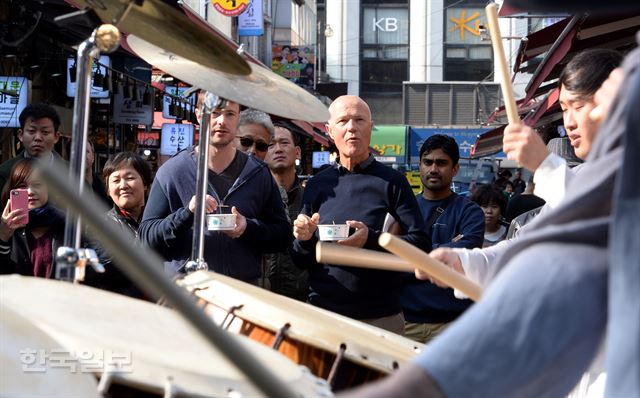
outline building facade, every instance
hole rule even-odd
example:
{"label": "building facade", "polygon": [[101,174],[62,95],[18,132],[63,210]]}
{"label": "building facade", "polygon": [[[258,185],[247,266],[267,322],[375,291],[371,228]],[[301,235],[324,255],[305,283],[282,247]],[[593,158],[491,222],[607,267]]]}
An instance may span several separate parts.
{"label": "building facade", "polygon": [[[326,37],[326,71],[331,82],[348,82],[348,93],[362,96],[371,106],[377,123],[403,123],[403,82],[428,83],[467,82],[471,85],[494,82],[494,63],[490,40],[482,40],[482,27],[486,26],[485,1],[472,0],[327,0],[324,5],[327,11],[318,15],[325,18],[333,33],[330,37]],[[512,37],[503,41],[507,57],[515,53],[520,43],[516,38],[526,35],[528,23],[526,19],[500,19],[502,35]],[[516,84],[516,96],[520,88]]]}

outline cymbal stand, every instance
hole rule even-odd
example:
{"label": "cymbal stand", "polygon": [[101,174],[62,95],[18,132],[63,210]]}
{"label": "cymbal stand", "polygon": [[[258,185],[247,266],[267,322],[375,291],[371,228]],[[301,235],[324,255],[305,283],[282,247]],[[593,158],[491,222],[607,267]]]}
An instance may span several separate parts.
{"label": "cymbal stand", "polygon": [[227,101],[209,92],[205,92],[201,115],[201,122],[200,135],[198,149],[198,161],[196,189],[196,207],[194,217],[194,221],[192,247],[192,251],[190,259],[185,266],[185,273],[191,273],[200,270],[208,270],[208,265],[203,257],[204,247],[204,236],[206,227],[205,218],[206,199],[208,184],[208,169],[209,147],[211,125],[210,124],[211,113],[226,106]]}
{"label": "cymbal stand", "polygon": [[[74,111],[72,131],[72,139],[69,174],[69,179],[78,183],[77,193],[81,195],[85,184],[85,157],[88,134],[92,65],[95,59],[99,57],[101,52],[112,52],[119,46],[120,34],[117,28],[112,25],[105,24],[96,28],[88,39],[81,43],[78,48],[76,76],[76,95],[74,103]],[[97,272],[104,272],[104,268],[96,261],[97,257],[93,249],[80,249],[81,231],[81,218],[76,216],[69,210],[66,215],[63,247],[59,248],[56,254],[56,279],[78,282],[84,280],[84,267],[87,263],[93,266]],[[72,250],[76,255],[70,254]]]}

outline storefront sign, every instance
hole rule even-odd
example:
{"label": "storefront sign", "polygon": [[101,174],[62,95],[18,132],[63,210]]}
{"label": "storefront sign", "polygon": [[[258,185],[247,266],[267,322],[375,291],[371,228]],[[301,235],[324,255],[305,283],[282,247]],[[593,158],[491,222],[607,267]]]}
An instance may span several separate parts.
{"label": "storefront sign", "polygon": [[142,99],[145,88],[143,85],[136,85],[135,88],[138,92],[136,101],[130,98],[124,98],[124,90],[120,90],[119,94],[114,94],[113,113],[113,122],[123,124],[148,125],[152,125],[153,121],[153,103],[146,105],[142,103]]}
{"label": "storefront sign", "polygon": [[373,126],[371,138],[371,146],[380,154],[376,156],[377,160],[384,163],[399,163],[404,164],[406,161],[406,125],[383,125]]}
{"label": "storefront sign", "polygon": [[[98,60],[98,62],[93,62],[91,70],[92,75],[91,86],[91,98],[109,98],[109,91],[103,89],[101,85],[97,87],[93,85],[94,80],[93,75],[100,74],[104,77],[107,73],[107,66],[110,67],[111,63],[109,56],[103,55]],[[71,73],[77,70],[76,59],[74,58],[67,58],[67,87],[66,91],[68,97],[74,97],[77,95],[76,88],[75,76],[73,77],[74,81],[72,83]]]}
{"label": "storefront sign", "polygon": [[447,25],[446,40],[447,44],[481,44],[480,33],[480,25],[487,25],[484,10],[481,8],[448,8],[446,12],[446,27]]}
{"label": "storefront sign", "polygon": [[272,71],[303,87],[308,88],[313,87],[314,77],[314,50],[313,46],[302,47],[286,46],[272,46]]}
{"label": "storefront sign", "polygon": [[263,17],[262,0],[251,0],[248,7],[238,18],[238,32],[239,36],[259,36],[263,35]]}
{"label": "storefront sign", "polygon": [[18,118],[20,114],[29,102],[28,93],[29,95],[29,82],[26,77],[6,76],[0,76],[0,128],[9,127],[20,127]]}
{"label": "storefront sign", "polygon": [[[443,134],[453,137],[458,145],[461,158],[469,158],[472,145],[475,143],[478,136],[486,132],[492,130],[487,128],[471,129],[439,128],[412,128],[410,130],[410,163],[416,166],[419,162],[419,150],[424,141],[431,136],[437,134]],[[506,158],[506,156],[502,151],[494,156],[501,158]]]}
{"label": "storefront sign", "polygon": [[161,136],[160,155],[167,155],[172,156],[181,150],[191,146],[193,142],[194,128],[193,124],[170,124],[166,123],[162,125]]}
{"label": "storefront sign", "polygon": [[393,7],[367,7],[363,9],[363,35],[362,39],[364,44],[379,44],[383,45],[402,44],[408,44],[409,38],[409,12],[407,8]]}
{"label": "storefront sign", "polygon": [[312,168],[319,168],[324,165],[330,163],[330,152],[328,151],[314,151],[312,154]]}
{"label": "storefront sign", "polygon": [[226,16],[237,16],[244,12],[247,8],[250,0],[212,0],[212,4],[217,11]]}
{"label": "storefront sign", "polygon": [[[172,101],[172,97],[167,95],[163,95],[163,101],[162,116],[166,119],[177,119],[177,117],[169,113]],[[164,91],[176,97],[183,97],[183,94],[192,87],[185,87],[167,86]],[[197,94],[193,93],[190,97],[184,99],[189,103],[194,105],[194,109],[195,111],[196,98]],[[175,102],[180,106],[184,105],[184,103]],[[187,108],[190,109],[190,106]]]}

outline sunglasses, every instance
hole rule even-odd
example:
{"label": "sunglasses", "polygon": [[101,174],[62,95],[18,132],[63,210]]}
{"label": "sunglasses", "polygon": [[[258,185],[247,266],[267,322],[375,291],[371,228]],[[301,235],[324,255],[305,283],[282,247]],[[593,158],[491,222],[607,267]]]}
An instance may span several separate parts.
{"label": "sunglasses", "polygon": [[255,147],[257,151],[264,152],[266,152],[271,145],[263,141],[259,141],[255,140],[251,137],[238,137],[241,145],[244,147],[250,147],[254,145],[255,142]]}

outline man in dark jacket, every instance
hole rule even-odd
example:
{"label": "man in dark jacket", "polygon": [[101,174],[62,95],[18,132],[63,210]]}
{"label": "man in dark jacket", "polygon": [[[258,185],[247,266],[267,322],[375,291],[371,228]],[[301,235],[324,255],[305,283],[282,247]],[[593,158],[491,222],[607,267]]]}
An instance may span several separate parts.
{"label": "man in dark jacket", "polygon": [[56,110],[49,105],[42,103],[36,103],[26,106],[19,116],[20,128],[18,131],[18,138],[22,145],[23,150],[14,157],[8,160],[0,165],[0,191],[8,179],[12,168],[18,160],[30,157],[37,157],[46,160],[56,158],[61,161],[62,159],[53,149],[54,145],[58,142],[60,135],[59,129],[60,125],[60,118]]}
{"label": "man in dark jacket", "polygon": [[[230,206],[237,219],[235,229],[225,231],[205,231],[204,241],[205,245],[204,258],[211,270],[257,285],[261,274],[261,261],[263,253],[281,251],[288,247],[292,239],[291,233],[278,188],[266,165],[254,157],[237,150],[234,144],[239,118],[239,104],[230,101],[224,109],[213,111],[211,118],[210,143],[208,164],[209,172],[209,186],[206,201],[206,212],[211,213],[220,205]],[[183,271],[191,253],[194,217],[198,150],[193,147],[182,151],[169,160],[159,169],[153,182],[139,231],[142,241],[166,258],[165,269],[171,276]]]}
{"label": "man in dark jacket", "polygon": [[[296,160],[300,158],[301,150],[297,144],[295,134],[287,128],[282,126],[275,126],[275,134],[265,160],[268,164],[274,178],[278,184],[286,193],[287,210],[291,221],[295,220],[301,209],[302,199],[304,190],[296,172]],[[265,272],[270,284],[271,291],[299,300],[306,301],[308,294],[308,272],[295,266],[288,251],[278,253],[268,254],[265,259]]]}
{"label": "man in dark jacket", "polygon": [[335,143],[340,155],[340,163],[326,169],[310,179],[304,193],[302,212],[294,222],[294,235],[296,239],[292,253],[294,260],[299,266],[308,267],[310,275],[310,303],[400,334],[404,333],[404,319],[402,315],[399,298],[402,274],[386,271],[344,267],[328,264],[318,264],[315,259],[315,247],[319,237],[316,233],[318,224],[347,224],[356,231],[346,239],[339,240],[337,244],[374,250],[382,250],[378,243],[386,215],[390,214],[398,221],[403,232],[400,238],[426,251],[430,249],[429,239],[424,231],[424,225],[417,203],[407,179],[400,173],[376,161],[369,153],[369,148],[373,123],[368,105],[360,97],[346,95],[336,99],[329,108],[331,117],[327,126],[329,134]]}
{"label": "man in dark jacket", "polygon": [[[449,136],[437,134],[430,137],[424,142],[419,151],[420,159],[419,167],[423,191],[416,197],[425,221],[427,234],[431,237],[432,248],[445,247],[473,248],[482,247],[485,227],[484,214],[480,206],[466,198],[453,193],[450,188],[453,178],[458,171],[459,149],[455,140]],[[472,301],[456,299],[451,288],[443,288],[427,281],[418,281],[412,273],[404,278],[404,284],[401,300],[404,315],[407,322],[405,326],[405,335],[419,342],[426,343],[442,331],[471,305]]]}

